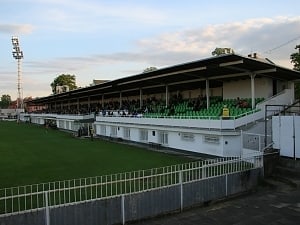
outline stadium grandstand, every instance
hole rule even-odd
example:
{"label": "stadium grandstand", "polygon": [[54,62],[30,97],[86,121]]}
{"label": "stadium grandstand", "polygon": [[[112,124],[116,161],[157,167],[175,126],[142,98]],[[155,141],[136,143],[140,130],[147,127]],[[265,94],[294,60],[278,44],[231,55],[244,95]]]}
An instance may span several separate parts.
{"label": "stadium grandstand", "polygon": [[36,106],[42,106],[43,110],[20,114],[21,120],[43,125],[49,123],[60,129],[71,131],[78,135],[89,135],[89,128],[93,128],[95,137],[106,138],[147,145],[160,149],[166,149],[224,157],[239,156],[253,152],[259,152],[272,143],[271,132],[271,124],[266,118],[272,114],[279,113],[286,107],[295,104],[294,89],[294,81],[300,79],[300,73],[277,65],[266,59],[259,58],[257,54],[246,56],[232,54],[222,55],[160,69],[97,84],[87,87],[35,99],[27,103]]}

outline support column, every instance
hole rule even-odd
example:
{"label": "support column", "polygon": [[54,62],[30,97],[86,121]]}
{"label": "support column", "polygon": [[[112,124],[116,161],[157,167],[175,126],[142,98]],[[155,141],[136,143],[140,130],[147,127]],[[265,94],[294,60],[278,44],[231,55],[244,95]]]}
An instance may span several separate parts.
{"label": "support column", "polygon": [[210,98],[209,93],[209,81],[210,80],[206,79],[206,95],[207,105],[207,109],[208,109],[210,105],[209,96]]}
{"label": "support column", "polygon": [[141,87],[140,90],[140,109],[142,109],[143,105],[143,101],[142,97],[143,95],[143,91]]}
{"label": "support column", "polygon": [[295,85],[294,81],[289,81],[288,83],[288,87],[287,88],[291,90],[291,94],[290,92],[291,96],[291,103],[290,101],[291,105],[295,100]]}
{"label": "support column", "polygon": [[91,109],[90,106],[90,96],[88,96],[88,109],[89,113]]}
{"label": "support column", "polygon": [[252,107],[252,111],[255,107],[255,78],[256,74],[254,73],[253,72],[250,76],[251,80],[251,95]]}
{"label": "support column", "polygon": [[79,107],[80,109],[79,104],[79,97],[77,100],[77,110],[79,114]]}
{"label": "support column", "polygon": [[169,93],[168,85],[166,85],[166,95],[165,93],[166,101],[165,105],[166,104],[165,106],[168,107],[169,103],[169,95],[168,97]]}
{"label": "support column", "polygon": [[120,92],[119,101],[119,109],[123,108],[122,107],[122,92]]}
{"label": "support column", "polygon": [[101,104],[103,109],[104,107],[104,94],[102,94],[102,103]]}

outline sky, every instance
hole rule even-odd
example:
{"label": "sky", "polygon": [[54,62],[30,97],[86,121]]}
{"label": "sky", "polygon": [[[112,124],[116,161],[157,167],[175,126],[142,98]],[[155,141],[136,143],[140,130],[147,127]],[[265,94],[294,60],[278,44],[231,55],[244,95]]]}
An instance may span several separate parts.
{"label": "sky", "polygon": [[233,0],[212,0],[208,1],[196,0],[60,0],[0,0],[0,96],[8,93],[14,101],[17,97],[17,62],[12,55],[11,36],[17,36],[24,55],[21,66],[21,73],[22,93],[23,97],[43,97],[52,94],[50,83],[61,74],[68,74],[75,75],[77,87],[85,87],[91,85],[94,79],[99,80],[112,80],[141,73],[146,67],[154,67],[161,68],[178,64],[211,57],[211,52],[217,47],[230,47],[238,54],[246,56],[251,53],[258,53],[261,57],[268,58],[278,65],[289,68],[293,67],[290,61],[290,55],[296,51],[295,46],[300,43],[300,17],[298,0],[253,0],[249,1]]}

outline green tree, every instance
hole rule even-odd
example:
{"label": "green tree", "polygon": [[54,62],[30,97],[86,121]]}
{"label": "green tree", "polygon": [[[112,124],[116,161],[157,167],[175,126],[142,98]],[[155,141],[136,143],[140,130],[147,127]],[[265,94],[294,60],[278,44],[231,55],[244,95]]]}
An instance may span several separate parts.
{"label": "green tree", "polygon": [[221,48],[217,47],[212,53],[213,56],[218,56],[224,54],[234,54],[234,50],[231,48]]}
{"label": "green tree", "polygon": [[143,73],[151,72],[157,70],[157,68],[155,67],[149,67],[145,69],[144,69]]}
{"label": "green tree", "polygon": [[[294,67],[293,69],[299,71],[300,71],[300,45],[296,45],[295,49],[297,50],[298,48],[298,52],[293,53],[290,55],[291,63],[292,63]],[[298,99],[300,98],[300,82],[296,82],[295,85],[295,98]]]}
{"label": "green tree", "polygon": [[76,79],[75,75],[66,74],[62,74],[60,75],[54,79],[54,81],[50,84],[52,89],[52,91],[55,95],[57,92],[57,86],[68,86],[69,90],[73,90],[77,88],[76,83]]}
{"label": "green tree", "polygon": [[1,96],[0,107],[3,108],[8,108],[8,107],[11,103],[11,96],[7,94],[5,96],[5,94]]}

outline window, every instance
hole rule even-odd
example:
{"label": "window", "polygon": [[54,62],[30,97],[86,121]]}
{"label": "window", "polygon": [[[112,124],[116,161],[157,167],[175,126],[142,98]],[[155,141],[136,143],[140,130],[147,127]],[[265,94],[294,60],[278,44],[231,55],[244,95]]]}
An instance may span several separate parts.
{"label": "window", "polygon": [[64,128],[64,121],[63,120],[59,120],[59,128]]}
{"label": "window", "polygon": [[104,125],[100,125],[100,134],[105,136],[106,134],[106,126]]}
{"label": "window", "polygon": [[140,129],[140,141],[146,141],[144,142],[148,141],[148,131],[144,129]]}
{"label": "window", "polygon": [[167,145],[168,143],[168,133],[166,132],[160,132],[159,135],[159,142],[160,144],[164,144]]}
{"label": "window", "polygon": [[130,139],[130,128],[124,128],[124,132],[123,135],[125,139]]}
{"label": "window", "polygon": [[111,134],[110,135],[114,137],[118,136],[117,135],[117,127],[115,126],[111,126]]}
{"label": "window", "polygon": [[194,141],[195,138],[193,133],[181,133],[181,139],[185,141]]}
{"label": "window", "polygon": [[220,136],[207,135],[205,136],[204,137],[204,142],[208,143],[212,143],[219,144],[219,140],[220,142],[219,137]]}

